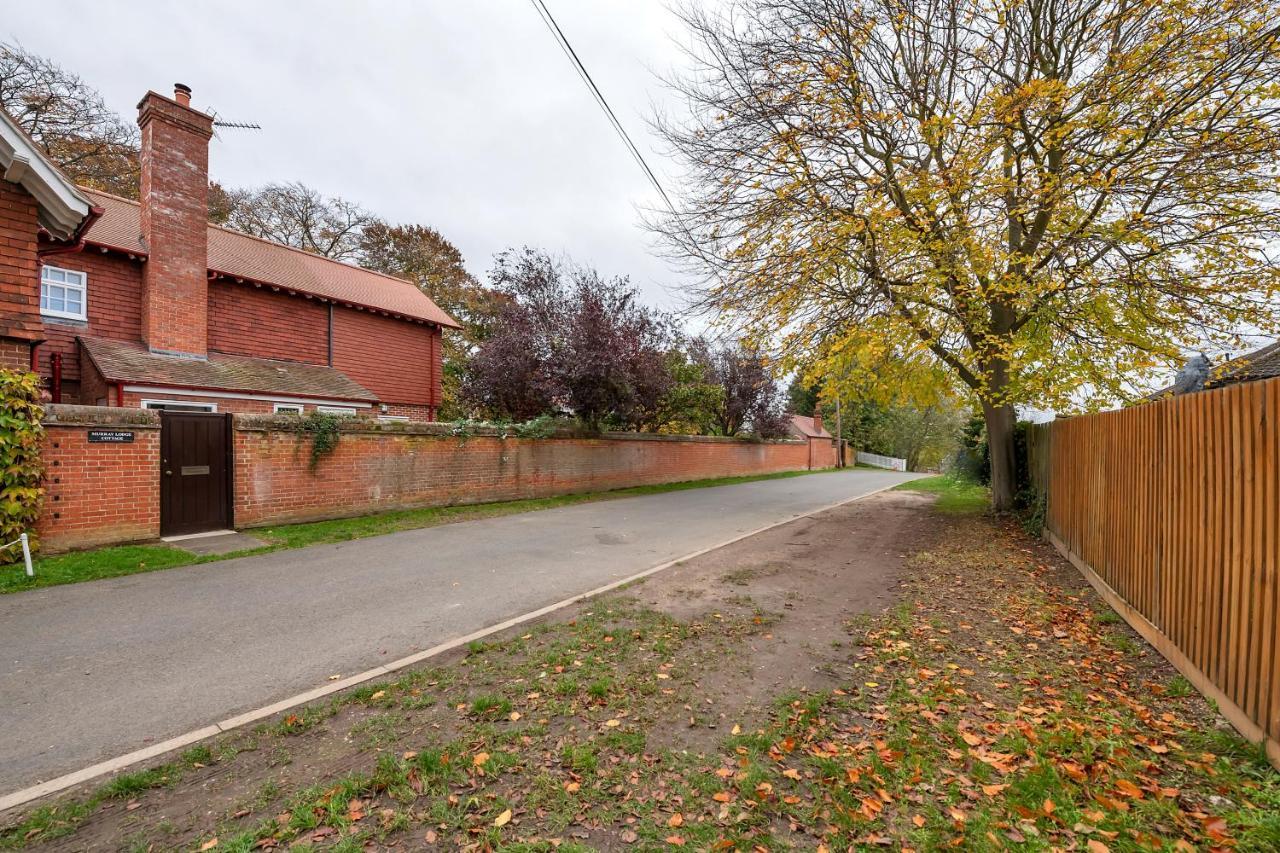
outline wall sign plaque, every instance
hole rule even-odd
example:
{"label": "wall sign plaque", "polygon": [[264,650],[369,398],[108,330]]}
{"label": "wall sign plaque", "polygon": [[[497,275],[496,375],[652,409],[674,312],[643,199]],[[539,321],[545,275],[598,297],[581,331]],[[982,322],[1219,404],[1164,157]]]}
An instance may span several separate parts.
{"label": "wall sign plaque", "polygon": [[90,429],[88,432],[88,441],[91,443],[134,443],[135,432],[131,430],[102,429]]}

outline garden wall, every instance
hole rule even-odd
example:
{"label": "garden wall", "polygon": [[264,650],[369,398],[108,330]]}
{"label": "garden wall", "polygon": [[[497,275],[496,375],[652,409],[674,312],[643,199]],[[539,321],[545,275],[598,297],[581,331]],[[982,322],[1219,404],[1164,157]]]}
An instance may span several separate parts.
{"label": "garden wall", "polygon": [[[59,405],[47,407],[44,423],[46,431],[44,453],[45,472],[43,512],[37,530],[44,550],[67,550],[115,543],[151,539],[159,535],[159,451],[160,425],[158,413],[138,409]],[[90,431],[101,434],[116,432],[132,436],[128,443],[89,442]]]}
{"label": "garden wall", "polygon": [[366,423],[345,427],[336,449],[318,463],[315,473],[310,472],[308,447],[292,432],[279,430],[276,418],[236,417],[235,520],[242,527],[366,514],[389,509],[522,499],[700,479],[808,469],[810,452],[804,441],[756,443],[724,438],[621,434],[596,438],[564,437],[524,439],[492,434],[454,436],[444,424]]}
{"label": "garden wall", "polygon": [[[492,430],[457,436],[447,424],[357,421],[343,424],[337,448],[310,469],[310,440],[290,429],[288,417],[237,414],[234,418],[234,524],[243,527],[354,516],[393,509],[522,499],[700,479],[782,472],[834,465],[834,453],[814,457],[806,441],[752,442],[725,438],[623,434],[594,437],[517,438]],[[46,408],[46,472],[44,512],[38,528],[45,551],[58,551],[157,538],[160,531],[160,415],[132,408],[54,405]],[[130,435],[128,441],[110,441],[113,429]]]}

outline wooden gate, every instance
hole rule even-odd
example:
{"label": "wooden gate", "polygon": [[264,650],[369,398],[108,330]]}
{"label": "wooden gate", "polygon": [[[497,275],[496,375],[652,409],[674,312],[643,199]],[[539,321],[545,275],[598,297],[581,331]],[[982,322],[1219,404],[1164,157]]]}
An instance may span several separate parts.
{"label": "wooden gate", "polygon": [[231,430],[230,414],[174,412],[165,411],[161,413],[160,527],[162,536],[189,534],[229,528],[231,524]]}

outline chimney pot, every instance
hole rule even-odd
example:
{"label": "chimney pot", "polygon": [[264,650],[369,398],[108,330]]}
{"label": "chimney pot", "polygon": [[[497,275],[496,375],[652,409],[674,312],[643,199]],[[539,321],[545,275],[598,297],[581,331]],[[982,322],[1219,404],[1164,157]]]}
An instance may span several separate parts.
{"label": "chimney pot", "polygon": [[175,83],[174,88],[174,99],[180,104],[184,106],[190,106],[191,93],[192,91],[190,87],[182,83]]}

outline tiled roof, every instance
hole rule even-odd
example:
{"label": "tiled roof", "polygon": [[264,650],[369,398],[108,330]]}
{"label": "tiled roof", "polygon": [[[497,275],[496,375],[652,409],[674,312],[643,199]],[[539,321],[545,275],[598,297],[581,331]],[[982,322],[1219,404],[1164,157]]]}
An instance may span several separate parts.
{"label": "tiled roof", "polygon": [[376,396],[336,369],[327,366],[213,353],[206,360],[155,354],[139,343],[80,336],[79,342],[105,380],[112,382],[124,382],[136,384],[351,401],[377,402]]}
{"label": "tiled roof", "polygon": [[[340,303],[369,308],[453,328],[460,327],[453,319],[410,282],[285,246],[211,224],[208,228],[208,268],[212,272],[321,297]],[[88,189],[80,188],[106,212],[86,233],[87,242],[142,255],[148,254],[140,230],[139,203]]]}
{"label": "tiled roof", "polygon": [[822,427],[815,424],[815,418],[797,415],[790,415],[791,427],[791,432],[795,435],[808,438],[832,438],[831,434]]}
{"label": "tiled roof", "polygon": [[1211,371],[1211,378],[1206,385],[1213,387],[1240,382],[1260,380],[1280,376],[1280,339],[1270,344],[1252,352],[1226,362]]}

